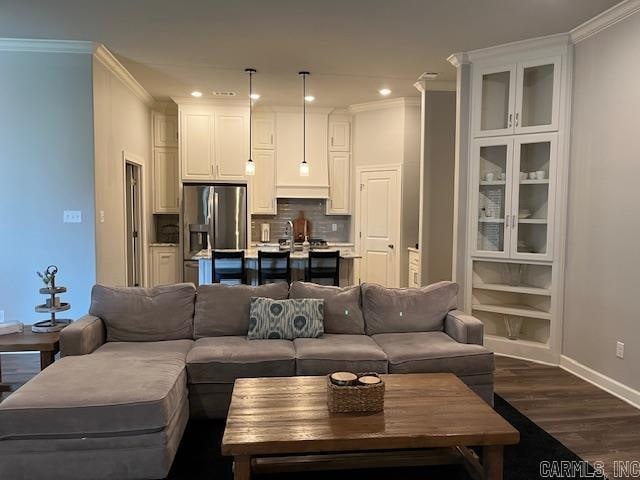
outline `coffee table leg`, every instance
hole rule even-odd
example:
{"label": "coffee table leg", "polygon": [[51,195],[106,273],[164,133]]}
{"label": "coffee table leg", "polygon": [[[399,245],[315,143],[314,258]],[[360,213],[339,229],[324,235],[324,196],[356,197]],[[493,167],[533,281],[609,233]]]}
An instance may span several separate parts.
{"label": "coffee table leg", "polygon": [[249,456],[234,456],[234,480],[251,480],[251,460]]}
{"label": "coffee table leg", "polygon": [[41,370],[43,370],[54,362],[55,354],[53,351],[41,351],[40,354],[40,358]]}
{"label": "coffee table leg", "polygon": [[487,446],[483,448],[483,461],[484,475],[486,480],[502,480],[503,476],[503,446]]}

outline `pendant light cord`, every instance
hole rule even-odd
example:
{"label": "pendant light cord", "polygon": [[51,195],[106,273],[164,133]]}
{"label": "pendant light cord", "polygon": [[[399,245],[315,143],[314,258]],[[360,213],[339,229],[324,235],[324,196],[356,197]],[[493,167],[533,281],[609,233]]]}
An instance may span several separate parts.
{"label": "pendant light cord", "polygon": [[253,101],[252,97],[253,93],[252,84],[252,77],[256,70],[252,68],[246,68],[245,70],[249,75],[249,101],[250,101],[249,120],[249,162],[253,162],[252,157],[252,111]]}
{"label": "pendant light cord", "polygon": [[306,98],[305,100],[306,94],[306,74],[303,74],[303,163],[306,163]]}

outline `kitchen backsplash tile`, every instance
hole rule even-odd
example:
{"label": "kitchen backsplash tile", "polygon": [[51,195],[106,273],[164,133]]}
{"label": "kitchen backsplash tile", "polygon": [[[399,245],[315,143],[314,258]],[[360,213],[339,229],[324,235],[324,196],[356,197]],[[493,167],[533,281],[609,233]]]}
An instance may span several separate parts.
{"label": "kitchen backsplash tile", "polygon": [[[271,242],[277,242],[278,238],[283,238],[286,222],[299,216],[300,211],[304,211],[305,218],[309,220],[311,228],[310,238],[318,238],[333,242],[349,242],[351,216],[326,215],[325,200],[321,199],[277,199],[277,215],[252,215],[251,227],[252,235],[252,241],[256,242],[260,241],[260,230],[262,222],[270,224]],[[336,224],[337,230],[333,232],[332,225]]]}

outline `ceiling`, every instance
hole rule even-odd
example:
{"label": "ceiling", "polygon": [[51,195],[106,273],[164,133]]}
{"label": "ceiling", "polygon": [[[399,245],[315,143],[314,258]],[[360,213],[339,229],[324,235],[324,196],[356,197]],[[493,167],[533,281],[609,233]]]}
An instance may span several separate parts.
{"label": "ceiling", "polygon": [[301,84],[297,74],[299,70],[310,70],[309,89],[319,106],[342,106],[379,99],[378,88],[389,87],[393,97],[418,95],[412,85],[422,72],[439,72],[440,87],[455,80],[455,71],[445,60],[450,53],[481,48],[513,41],[567,31],[615,4],[618,0],[318,0],[89,0],[0,0],[0,37],[9,37],[89,40],[104,43],[147,90],[158,99],[187,95],[196,88],[210,98],[213,91],[233,91],[246,96],[247,84],[244,67],[254,67],[259,71],[253,82],[263,104],[293,105],[300,102]]}

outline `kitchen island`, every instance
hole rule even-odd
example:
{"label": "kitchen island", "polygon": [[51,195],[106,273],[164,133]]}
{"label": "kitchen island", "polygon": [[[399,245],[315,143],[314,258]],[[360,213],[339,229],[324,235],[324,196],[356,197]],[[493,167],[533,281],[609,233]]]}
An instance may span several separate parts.
{"label": "kitchen island", "polygon": [[[353,266],[354,260],[361,257],[355,253],[353,244],[334,244],[326,248],[314,250],[323,252],[340,251],[340,285],[345,286],[354,284],[353,274],[354,270]],[[279,251],[279,246],[272,244],[265,244],[253,246],[245,250],[245,265],[248,283],[253,284],[257,284],[258,256],[258,251]],[[199,262],[199,285],[212,283],[212,272],[211,251],[203,251],[191,258]],[[304,251],[293,251],[290,256],[291,260],[292,280],[304,280],[308,259],[308,252]],[[221,266],[224,267],[224,261],[221,261]]]}

